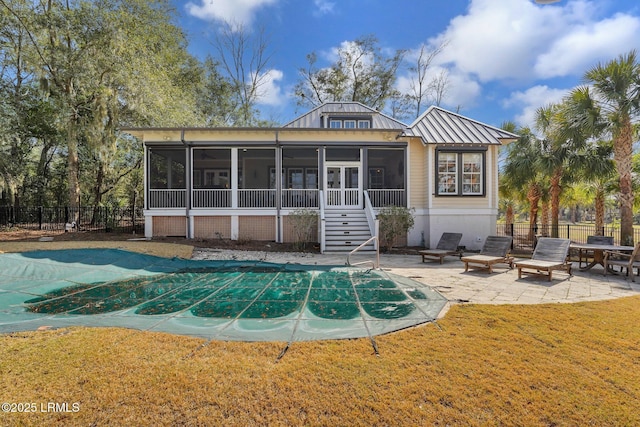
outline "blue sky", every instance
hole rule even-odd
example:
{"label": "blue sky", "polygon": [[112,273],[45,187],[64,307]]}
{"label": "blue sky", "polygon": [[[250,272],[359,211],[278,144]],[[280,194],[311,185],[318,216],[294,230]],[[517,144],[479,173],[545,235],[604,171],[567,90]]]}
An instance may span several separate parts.
{"label": "blue sky", "polygon": [[[319,56],[319,66],[329,65],[337,48],[359,37],[372,34],[378,39],[380,48],[391,50],[406,49],[408,65],[422,44],[437,46],[446,41],[446,46],[431,68],[434,73],[446,70],[449,77],[449,90],[440,106],[495,126],[510,120],[522,125],[531,125],[536,108],[558,101],[572,88],[580,84],[585,71],[599,62],[606,62],[633,49],[640,49],[640,4],[635,0],[564,0],[548,5],[535,4],[533,0],[192,0],[188,2],[174,1],[180,16],[179,23],[188,34],[191,52],[200,57],[215,53],[212,42],[223,21],[241,23],[248,29],[264,28],[269,37],[269,50],[272,54],[269,73],[270,81],[259,104],[263,117],[286,123],[305,111],[297,108],[291,92],[299,77],[298,70],[307,66],[306,55],[315,51]],[[399,72],[398,89],[406,90],[407,69]]]}

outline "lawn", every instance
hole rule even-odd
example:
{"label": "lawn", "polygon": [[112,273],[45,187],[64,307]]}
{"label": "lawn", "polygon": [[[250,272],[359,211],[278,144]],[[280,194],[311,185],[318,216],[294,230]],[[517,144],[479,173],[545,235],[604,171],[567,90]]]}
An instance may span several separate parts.
{"label": "lawn", "polygon": [[286,343],[252,343],[208,342],[195,338],[112,328],[74,328],[0,335],[0,400],[33,409],[35,413],[0,413],[0,425],[223,425],[227,426],[266,425],[456,425],[599,426],[640,425],[640,297],[589,303],[522,306],[457,305],[436,323],[375,338],[381,354],[376,356],[368,339],[293,343],[282,359],[277,358]]}

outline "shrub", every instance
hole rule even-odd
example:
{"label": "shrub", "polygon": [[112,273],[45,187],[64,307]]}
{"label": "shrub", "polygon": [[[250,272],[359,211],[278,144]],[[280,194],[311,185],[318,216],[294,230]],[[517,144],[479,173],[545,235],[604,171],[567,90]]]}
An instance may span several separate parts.
{"label": "shrub", "polygon": [[295,210],[288,215],[292,225],[294,234],[294,248],[297,250],[301,250],[305,248],[307,243],[316,241],[316,236],[318,220],[318,212],[314,210],[301,208]]}
{"label": "shrub", "polygon": [[395,245],[399,237],[407,234],[407,233],[414,225],[414,219],[413,215],[414,209],[409,209],[405,207],[389,206],[381,209],[377,215],[379,222],[380,243],[390,252]]}

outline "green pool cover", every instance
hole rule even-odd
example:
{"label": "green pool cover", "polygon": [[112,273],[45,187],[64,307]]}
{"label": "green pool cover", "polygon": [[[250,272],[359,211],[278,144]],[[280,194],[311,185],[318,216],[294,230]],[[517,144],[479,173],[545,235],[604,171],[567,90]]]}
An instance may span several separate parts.
{"label": "green pool cover", "polygon": [[209,339],[252,341],[293,341],[369,337],[405,328],[434,320],[446,304],[446,299],[429,287],[413,280],[381,271],[346,267],[317,266],[246,261],[199,261],[174,258],[170,259],[112,249],[78,249],[70,250],[0,254],[0,332],[34,330],[42,326],[61,327],[77,325],[88,326],[113,326],[197,336]]}

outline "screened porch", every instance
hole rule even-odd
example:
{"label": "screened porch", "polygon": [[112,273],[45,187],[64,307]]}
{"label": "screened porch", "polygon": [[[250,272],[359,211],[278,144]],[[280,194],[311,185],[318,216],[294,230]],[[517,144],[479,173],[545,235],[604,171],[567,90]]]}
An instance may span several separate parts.
{"label": "screened porch", "polygon": [[[327,197],[335,197],[331,191],[340,186],[345,187],[360,198],[363,191],[367,191],[373,207],[396,206],[406,206],[405,149],[392,148],[326,148],[322,147],[242,148],[221,148],[147,147],[147,209],[231,209],[240,208],[275,209],[320,208],[320,189],[326,189]],[[349,166],[339,179],[337,173],[336,162],[347,157]]]}

